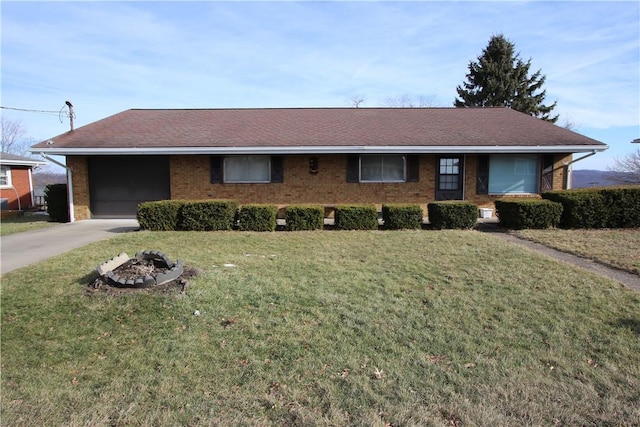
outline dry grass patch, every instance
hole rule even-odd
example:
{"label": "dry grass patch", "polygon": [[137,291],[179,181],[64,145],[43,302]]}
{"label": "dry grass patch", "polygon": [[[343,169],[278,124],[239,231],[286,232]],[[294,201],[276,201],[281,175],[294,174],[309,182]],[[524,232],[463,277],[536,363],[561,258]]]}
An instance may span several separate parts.
{"label": "dry grass patch", "polygon": [[640,229],[612,229],[572,230],[550,229],[548,230],[522,230],[512,232],[518,236],[566,252],[572,253],[610,266],[628,271],[640,275]]}
{"label": "dry grass patch", "polygon": [[[3,424],[16,426],[39,425],[380,425],[640,425],[640,296],[610,281],[552,261],[544,256],[473,231],[417,231],[254,233],[232,232],[141,232],[122,235],[2,276],[1,408]],[[120,252],[132,253],[153,248],[203,271],[183,294],[85,295],[96,265]]]}
{"label": "dry grass patch", "polygon": [[2,219],[0,226],[0,235],[6,235],[29,231],[49,227],[60,223],[49,222],[49,216],[42,213],[27,213],[20,217]]}

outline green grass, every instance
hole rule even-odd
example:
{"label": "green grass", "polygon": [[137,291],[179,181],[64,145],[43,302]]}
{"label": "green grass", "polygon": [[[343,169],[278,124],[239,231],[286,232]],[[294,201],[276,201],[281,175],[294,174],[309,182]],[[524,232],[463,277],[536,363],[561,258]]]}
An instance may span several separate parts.
{"label": "green grass", "polygon": [[[639,425],[640,413],[640,295],[611,282],[487,235],[471,231],[317,232],[278,233],[211,232],[139,232],[122,235],[2,276],[2,425],[387,425]],[[97,264],[123,251],[131,254],[144,249],[157,249],[204,272],[191,282],[186,294],[130,294],[119,297],[84,293]]]}
{"label": "green grass", "polygon": [[520,237],[531,240],[562,251],[571,253],[597,261],[603,264],[628,271],[640,275],[640,229],[580,229],[570,230],[550,229],[548,230],[525,230],[515,231],[514,234]]}
{"label": "green grass", "polygon": [[50,222],[48,215],[41,214],[25,213],[24,216],[13,218],[2,219],[0,226],[0,236],[29,231],[49,227],[60,223]]}

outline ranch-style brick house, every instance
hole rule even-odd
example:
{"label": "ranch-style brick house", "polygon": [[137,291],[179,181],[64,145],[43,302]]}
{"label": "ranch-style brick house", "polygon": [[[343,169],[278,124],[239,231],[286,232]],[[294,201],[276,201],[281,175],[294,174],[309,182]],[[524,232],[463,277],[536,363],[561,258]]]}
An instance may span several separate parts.
{"label": "ranch-style brick house", "polygon": [[145,201],[169,199],[236,199],[240,204],[267,203],[281,206],[312,203],[328,206],[346,203],[417,203],[426,211],[427,203],[438,200],[467,200],[484,207],[491,207],[497,198],[510,195],[534,195],[546,190],[569,188],[572,163],[608,148],[605,144],[525,114],[505,108],[267,108],[260,109],[130,109],[55,137],[31,147],[33,153],[65,156],[70,185],[70,204],[72,219],[135,217],[138,204]]}

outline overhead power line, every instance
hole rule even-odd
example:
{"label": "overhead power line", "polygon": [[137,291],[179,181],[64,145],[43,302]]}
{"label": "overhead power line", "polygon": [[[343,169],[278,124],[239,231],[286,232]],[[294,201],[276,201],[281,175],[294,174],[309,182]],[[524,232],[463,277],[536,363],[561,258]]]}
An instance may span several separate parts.
{"label": "overhead power line", "polygon": [[61,112],[50,110],[51,111],[45,110],[38,110],[32,109],[16,108],[10,107],[0,106],[1,109],[11,110],[18,111],[26,112],[41,113],[46,114],[57,115]]}
{"label": "overhead power line", "polygon": [[[0,109],[36,113],[55,116],[57,116],[62,124],[64,117],[70,118],[72,121],[75,116],[75,114],[72,109],[72,106],[68,100],[62,107],[61,109],[56,111],[52,110],[41,110],[20,108],[0,106]],[[68,107],[70,111],[64,111]]]}

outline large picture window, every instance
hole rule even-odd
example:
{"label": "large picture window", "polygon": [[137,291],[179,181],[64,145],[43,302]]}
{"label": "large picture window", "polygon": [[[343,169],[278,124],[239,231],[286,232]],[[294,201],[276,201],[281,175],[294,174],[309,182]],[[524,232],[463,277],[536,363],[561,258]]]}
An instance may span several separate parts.
{"label": "large picture window", "polygon": [[284,165],[282,156],[249,155],[245,156],[210,156],[210,179],[212,184],[233,183],[284,183]]}
{"label": "large picture window", "polygon": [[509,156],[491,155],[489,161],[489,194],[519,194],[538,193],[539,172],[539,157],[535,155],[525,155]]}
{"label": "large picture window", "polygon": [[224,158],[224,182],[233,183],[267,183],[271,181],[270,160],[270,156],[231,156]]}
{"label": "large picture window", "polygon": [[404,182],[406,178],[405,165],[405,156],[374,155],[360,156],[360,182]]}

